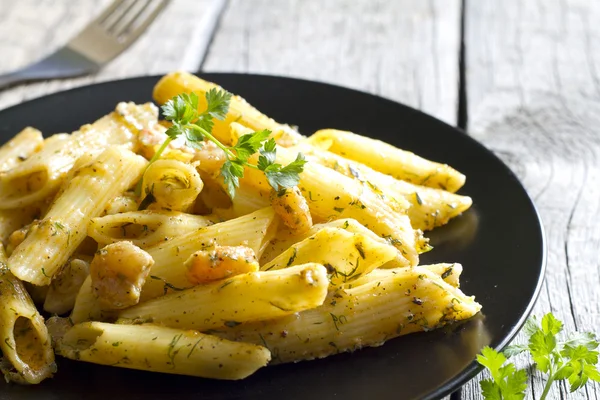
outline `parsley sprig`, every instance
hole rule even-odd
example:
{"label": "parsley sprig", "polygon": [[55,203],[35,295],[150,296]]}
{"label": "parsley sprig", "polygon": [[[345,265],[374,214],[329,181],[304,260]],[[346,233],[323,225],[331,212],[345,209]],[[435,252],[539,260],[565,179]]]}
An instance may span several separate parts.
{"label": "parsley sprig", "polygon": [[[149,164],[159,159],[171,141],[179,137],[183,137],[187,146],[200,150],[205,140],[211,141],[226,153],[227,159],[221,169],[221,174],[227,187],[227,192],[232,199],[235,195],[235,191],[239,186],[239,178],[244,177],[244,168],[249,167],[263,171],[270,185],[276,191],[295,186],[299,183],[299,176],[306,162],[303,155],[299,153],[296,159],[287,166],[283,166],[275,162],[276,156],[276,144],[273,138],[269,139],[271,131],[265,129],[241,136],[236,144],[230,147],[223,144],[212,135],[214,124],[214,119],[224,120],[228,112],[232,93],[214,88],[205,93],[207,107],[202,113],[198,112],[199,97],[194,93],[176,95],[161,107],[165,119],[171,122],[172,126],[166,130],[167,137],[150,160]],[[261,151],[257,165],[251,164],[249,160],[257,151]],[[136,191],[139,196],[142,185],[138,184]]]}
{"label": "parsley sprig", "polygon": [[508,358],[526,352],[530,354],[536,365],[537,370],[547,375],[547,381],[539,400],[544,400],[554,382],[566,380],[570,383],[570,391],[573,392],[584,386],[590,380],[600,382],[600,373],[597,368],[599,343],[593,333],[582,333],[576,332],[567,336],[566,340],[558,341],[557,336],[563,329],[563,323],[555,318],[552,313],[547,313],[540,322],[536,317],[531,317],[524,326],[524,331],[528,338],[528,342],[525,346],[519,344],[508,346],[503,353],[497,352],[489,347],[485,347],[477,357],[477,361],[489,370],[492,378],[481,380],[480,385],[485,399],[494,400],[519,400],[524,398],[527,387],[527,373],[525,369],[517,370],[514,364],[506,362]]}

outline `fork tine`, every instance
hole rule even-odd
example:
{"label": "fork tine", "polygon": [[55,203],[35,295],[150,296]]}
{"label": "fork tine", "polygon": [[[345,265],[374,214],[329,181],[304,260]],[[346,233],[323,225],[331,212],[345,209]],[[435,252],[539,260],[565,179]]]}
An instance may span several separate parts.
{"label": "fork tine", "polygon": [[127,4],[114,12],[114,16],[112,20],[109,24],[104,26],[107,32],[117,37],[116,33],[119,26],[138,2],[138,1],[134,0],[130,0]]}
{"label": "fork tine", "polygon": [[124,0],[115,0],[96,18],[95,22],[98,24],[102,24],[106,22],[113,13],[114,12],[123,4]]}
{"label": "fork tine", "polygon": [[[133,41],[139,37],[161,12],[168,4],[172,0],[159,0],[153,2],[157,4],[151,12],[144,16],[140,23],[131,30],[128,29],[127,35],[124,35],[123,42],[128,43]],[[133,22],[137,22],[141,13],[140,12],[128,27],[129,28],[133,26]]]}
{"label": "fork tine", "polygon": [[114,31],[116,36],[119,37],[123,35],[128,32],[138,19],[146,10],[152,3],[152,0],[144,1],[142,6],[137,9],[131,18],[128,18],[119,28]]}

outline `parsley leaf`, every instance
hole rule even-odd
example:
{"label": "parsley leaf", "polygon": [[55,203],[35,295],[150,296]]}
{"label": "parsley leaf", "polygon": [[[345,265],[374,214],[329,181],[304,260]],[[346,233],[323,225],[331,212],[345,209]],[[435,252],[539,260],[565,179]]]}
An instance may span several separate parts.
{"label": "parsley leaf", "polygon": [[211,88],[205,95],[207,103],[207,108],[205,113],[216,119],[220,120],[224,120],[228,112],[231,98],[232,94],[226,91],[222,90],[218,90],[215,88]]}
{"label": "parsley leaf", "polygon": [[279,164],[274,163],[267,166],[264,171],[268,181],[272,188],[277,192],[285,188],[293,187],[298,185],[300,178],[300,173],[303,172],[304,164],[307,162],[302,154],[303,153],[298,153],[297,158],[287,166],[283,167]]}
{"label": "parsley leaf", "polygon": [[237,160],[227,160],[223,165],[221,169],[221,176],[223,177],[226,184],[228,193],[231,198],[235,197],[235,192],[239,185],[239,178],[242,178],[244,175],[244,165]]}
{"label": "parsley leaf", "polygon": [[477,361],[488,369],[492,375],[492,379],[482,380],[480,384],[483,394],[486,399],[503,399],[507,400],[510,399],[519,400],[525,398],[527,375],[525,370],[517,370],[512,362],[505,365],[507,358],[502,354],[489,347],[485,347],[482,351],[482,354],[477,356]]}
{"label": "parsley leaf", "polygon": [[176,121],[177,123],[182,125],[187,124],[198,117],[197,107],[198,109],[198,96],[194,93],[188,94],[184,93],[178,95],[171,99],[164,105],[161,107],[165,119],[169,121]]}
{"label": "parsley leaf", "polygon": [[259,131],[249,134],[244,135],[239,138],[237,144],[233,148],[235,151],[239,160],[246,161],[262,147],[263,143],[270,135],[272,131],[264,129],[266,130]]}
{"label": "parsley leaf", "polygon": [[563,341],[559,340],[558,336],[563,330],[563,323],[549,313],[544,316],[541,321],[532,316],[524,326],[523,331],[528,338],[528,345],[513,345],[506,348],[503,354],[496,352],[487,346],[477,358],[478,362],[490,371],[493,379],[486,379],[479,382],[485,399],[522,399],[525,393],[527,377],[526,370],[516,370],[515,366],[511,363],[504,365],[508,357],[527,352],[535,362],[537,370],[548,375],[540,400],[546,398],[554,381],[568,380],[570,387],[570,391],[573,392],[584,386],[589,380],[600,381],[600,373],[596,366],[598,362],[599,354],[597,350],[599,344],[594,333],[572,333]]}
{"label": "parsley leaf", "polygon": [[[227,158],[220,171],[230,197],[234,198],[236,190],[239,186],[239,179],[244,176],[244,167],[250,167],[264,171],[271,186],[276,190],[297,185],[305,162],[304,158],[300,153],[295,161],[284,167],[275,163],[276,153],[276,142],[270,137],[272,131],[266,130],[257,131],[240,137],[237,143],[233,147],[226,146],[213,136],[214,119],[225,120],[228,112],[232,94],[226,91],[214,88],[205,93],[206,108],[202,113],[198,113],[199,99],[195,93],[185,93],[177,95],[165,103],[161,108],[165,119],[171,122],[172,126],[165,131],[167,137],[151,159],[149,165],[158,159],[172,140],[183,137],[187,146],[197,149],[202,149],[204,141],[212,141],[226,154]],[[260,149],[258,165],[249,164],[248,160]],[[141,179],[136,188],[136,193],[141,196]]]}

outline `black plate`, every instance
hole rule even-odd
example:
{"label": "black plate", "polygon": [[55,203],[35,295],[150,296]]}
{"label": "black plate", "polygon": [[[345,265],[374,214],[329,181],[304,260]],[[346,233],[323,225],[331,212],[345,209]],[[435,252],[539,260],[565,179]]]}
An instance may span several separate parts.
{"label": "black plate", "polygon": [[[114,398],[141,399],[156,398],[243,399],[327,399],[331,398],[360,399],[438,398],[455,390],[480,371],[473,359],[483,345],[502,348],[514,337],[530,312],[540,289],[545,266],[545,245],[542,225],[533,203],[513,173],[493,154],[461,131],[411,108],[371,95],[330,85],[288,78],[232,74],[205,74],[203,77],[245,97],[249,102],[276,120],[296,125],[306,134],[329,127],[349,130],[383,140],[428,158],[450,164],[467,175],[467,183],[460,192],[475,199],[473,209],[430,235],[436,249],[422,257],[422,263],[441,262],[461,262],[465,268],[461,281],[464,292],[475,295],[484,308],[480,316],[451,329],[415,334],[391,340],[382,346],[334,356],[321,360],[265,368],[244,381],[228,382],[158,374],[59,360],[59,371],[55,378],[33,387],[0,384],[0,399],[107,399]],[[0,140],[5,141],[27,125],[37,127],[45,133],[69,132],[111,111],[119,101],[149,102],[156,77],[146,77],[87,86],[33,100],[0,112]]]}

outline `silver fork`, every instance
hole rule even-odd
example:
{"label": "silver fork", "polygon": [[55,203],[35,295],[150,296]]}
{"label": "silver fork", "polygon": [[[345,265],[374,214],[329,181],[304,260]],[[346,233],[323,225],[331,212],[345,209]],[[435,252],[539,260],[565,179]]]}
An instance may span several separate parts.
{"label": "silver fork", "polygon": [[107,9],[61,49],[41,60],[24,68],[0,76],[0,89],[11,86],[17,83],[38,80],[73,77],[95,72],[130,46],[153,21],[164,8],[170,0],[115,0]]}

